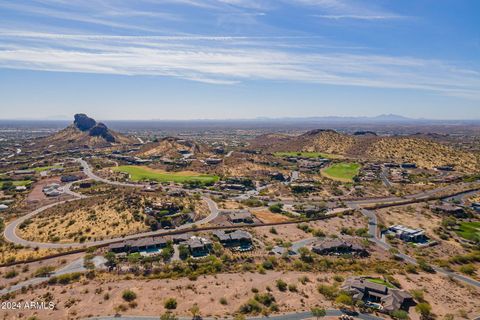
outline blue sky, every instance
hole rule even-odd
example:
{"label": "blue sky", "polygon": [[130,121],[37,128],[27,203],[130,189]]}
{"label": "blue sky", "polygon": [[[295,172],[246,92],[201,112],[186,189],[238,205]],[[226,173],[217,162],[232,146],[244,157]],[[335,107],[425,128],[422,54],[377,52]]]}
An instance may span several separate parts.
{"label": "blue sky", "polygon": [[0,118],[71,118],[73,113],[84,112],[100,119],[181,119],[327,116],[332,115],[348,116],[393,113],[407,116],[446,119],[480,119],[480,2],[473,0],[373,0],[367,1],[345,0],[49,0],[0,0]]}

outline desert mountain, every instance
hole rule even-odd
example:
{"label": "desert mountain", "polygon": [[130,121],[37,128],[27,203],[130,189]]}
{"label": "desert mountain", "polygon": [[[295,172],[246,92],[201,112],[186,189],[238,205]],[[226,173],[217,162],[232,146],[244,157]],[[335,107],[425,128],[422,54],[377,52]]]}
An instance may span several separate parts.
{"label": "desert mountain", "polygon": [[182,154],[194,154],[200,152],[200,147],[196,143],[189,141],[173,137],[166,137],[158,141],[146,144],[137,154],[137,156],[142,157],[157,157],[178,158],[182,156]]}
{"label": "desert mountain", "polygon": [[450,164],[454,165],[457,170],[467,172],[477,172],[480,168],[478,155],[453,148],[430,139],[425,136],[382,137],[371,134],[351,135],[339,133],[333,130],[326,130],[318,129],[297,136],[277,135],[263,135],[256,138],[251,144],[252,148],[262,149],[266,152],[287,151],[304,151],[329,153],[343,155],[347,157],[380,161],[407,162],[413,162],[422,167],[431,169],[437,166]]}
{"label": "desert mountain", "polygon": [[84,114],[76,114],[74,117],[74,122],[64,129],[52,135],[42,139],[41,144],[47,145],[53,145],[55,149],[62,148],[87,147],[105,147],[120,144],[134,143],[135,141],[128,137],[109,129],[105,124],[98,122]]}

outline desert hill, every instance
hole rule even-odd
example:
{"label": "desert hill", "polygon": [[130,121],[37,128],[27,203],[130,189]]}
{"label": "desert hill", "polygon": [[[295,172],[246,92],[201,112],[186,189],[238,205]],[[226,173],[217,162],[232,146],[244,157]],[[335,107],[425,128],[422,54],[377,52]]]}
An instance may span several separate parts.
{"label": "desert hill", "polygon": [[453,148],[430,139],[424,135],[417,135],[401,137],[382,137],[372,134],[349,135],[330,130],[318,129],[297,136],[279,135],[262,135],[253,140],[250,147],[273,153],[279,151],[302,151],[338,154],[348,157],[381,161],[404,162],[414,162],[420,167],[432,169],[436,166],[451,164],[459,171],[471,173],[480,171],[480,167],[478,155]]}
{"label": "desert hill", "polygon": [[54,149],[64,148],[87,147],[91,148],[98,147],[106,147],[119,144],[125,144],[134,143],[136,140],[109,129],[105,124],[98,122],[84,114],[76,114],[74,117],[74,123],[50,136],[43,138],[39,141],[39,145],[53,145]]}
{"label": "desert hill", "polygon": [[149,143],[142,147],[142,149],[138,151],[137,156],[142,157],[158,157],[177,158],[181,157],[181,153],[187,153],[192,154],[199,153],[201,149],[199,145],[193,142],[173,137],[167,137],[155,142]]}

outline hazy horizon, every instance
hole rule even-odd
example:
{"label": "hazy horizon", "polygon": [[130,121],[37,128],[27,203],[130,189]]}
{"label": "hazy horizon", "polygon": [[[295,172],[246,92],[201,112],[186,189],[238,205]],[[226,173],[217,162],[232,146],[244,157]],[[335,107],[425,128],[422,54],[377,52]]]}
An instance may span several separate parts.
{"label": "hazy horizon", "polygon": [[[417,121],[436,122],[446,122],[457,121],[468,122],[470,121],[475,122],[480,121],[480,118],[472,118],[468,119],[454,118],[449,119],[443,118],[436,118],[432,117],[428,118],[424,117],[414,118],[398,114],[381,114],[373,116],[359,115],[337,116],[338,115],[322,116],[310,116],[288,117],[273,117],[263,116],[247,118],[203,118],[181,119],[176,118],[166,119],[157,118],[143,119],[133,119],[97,118],[92,114],[87,114],[98,121],[139,122],[201,122],[205,121],[220,122],[224,121],[228,122],[243,121],[259,122],[264,121],[270,122],[293,121],[297,122],[318,120],[319,121],[333,122],[340,121],[355,122],[356,120],[360,121],[381,122],[387,122],[391,121],[396,122],[413,122]],[[0,118],[0,121],[29,121],[62,122],[72,122],[74,114],[70,116],[63,116],[40,118]]]}

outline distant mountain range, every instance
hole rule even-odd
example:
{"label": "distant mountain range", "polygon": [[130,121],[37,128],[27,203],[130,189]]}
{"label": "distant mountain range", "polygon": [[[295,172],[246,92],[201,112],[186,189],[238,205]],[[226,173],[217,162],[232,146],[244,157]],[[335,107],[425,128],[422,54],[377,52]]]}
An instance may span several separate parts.
{"label": "distant mountain range", "polygon": [[[232,122],[307,122],[330,123],[414,123],[432,123],[436,124],[447,123],[480,123],[480,119],[439,119],[417,118],[413,118],[395,114],[383,114],[376,116],[321,116],[299,117],[263,117],[236,119],[207,119],[209,118],[201,119],[182,120],[176,119],[160,119],[138,120],[103,120],[109,122],[176,122],[180,123],[185,122],[198,122],[209,123]],[[59,121],[63,122],[67,119],[64,119],[60,116],[55,116],[42,119],[0,119],[2,123],[10,121],[14,122],[31,121],[42,121],[46,122],[50,121],[54,122]]]}

